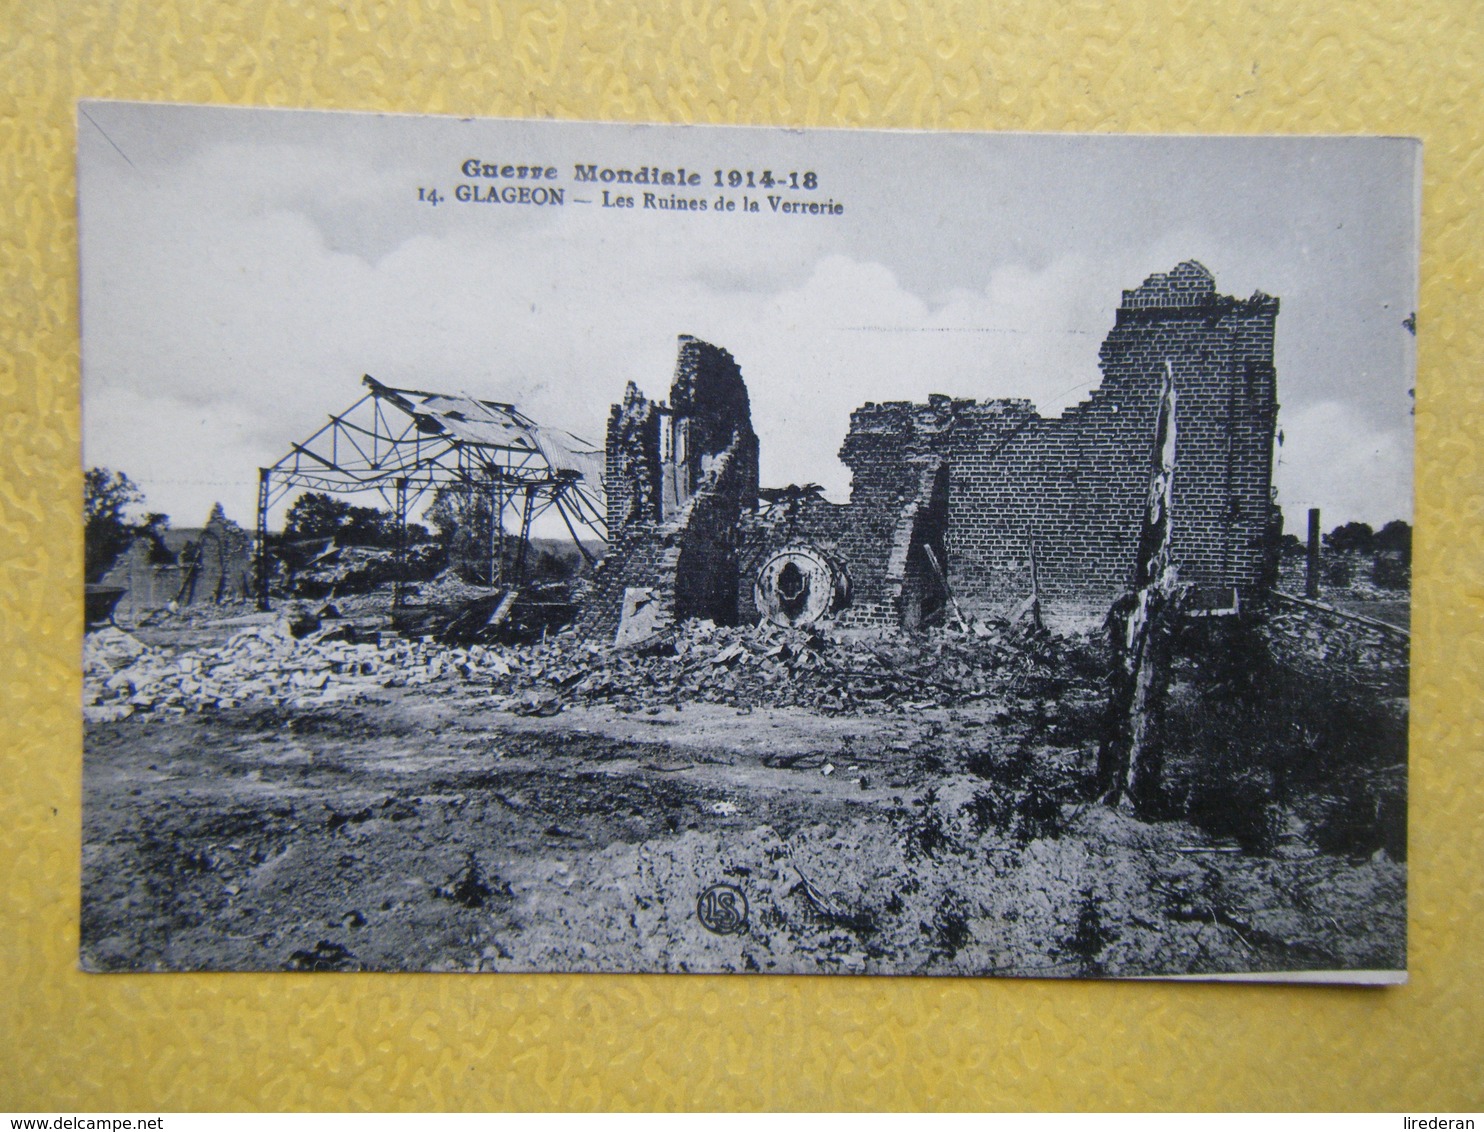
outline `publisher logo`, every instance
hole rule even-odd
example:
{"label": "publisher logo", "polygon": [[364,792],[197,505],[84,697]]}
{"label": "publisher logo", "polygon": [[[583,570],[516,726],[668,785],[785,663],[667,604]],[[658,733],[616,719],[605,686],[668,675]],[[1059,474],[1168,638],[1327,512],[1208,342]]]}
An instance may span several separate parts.
{"label": "publisher logo", "polygon": [[712,933],[721,935],[738,934],[747,929],[748,906],[745,896],[740,889],[730,884],[718,883],[707,888],[700,896],[697,903],[697,914],[702,926]]}

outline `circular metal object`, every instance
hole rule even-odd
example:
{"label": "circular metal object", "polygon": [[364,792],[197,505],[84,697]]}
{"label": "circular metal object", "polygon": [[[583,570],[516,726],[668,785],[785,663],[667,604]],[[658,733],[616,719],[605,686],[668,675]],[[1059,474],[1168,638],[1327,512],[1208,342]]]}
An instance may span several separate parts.
{"label": "circular metal object", "polygon": [[791,627],[813,624],[828,617],[849,603],[850,591],[848,575],[833,559],[819,549],[803,546],[792,546],[780,550],[771,555],[759,569],[754,588],[755,603],[762,616],[776,625]]}

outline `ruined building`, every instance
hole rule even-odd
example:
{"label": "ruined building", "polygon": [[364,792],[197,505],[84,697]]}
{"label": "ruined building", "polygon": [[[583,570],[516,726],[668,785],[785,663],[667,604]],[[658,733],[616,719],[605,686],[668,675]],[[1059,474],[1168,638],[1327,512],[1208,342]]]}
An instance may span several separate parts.
{"label": "ruined building", "polygon": [[1114,327],[1100,348],[1102,386],[1058,418],[1041,417],[1028,401],[931,397],[927,403],[869,403],[854,412],[840,456],[853,474],[850,502],[836,505],[807,489],[757,490],[757,446],[741,371],[727,351],[684,336],[669,404],[651,403],[632,385],[611,415],[607,447],[609,556],[579,629],[588,634],[641,638],[671,621],[700,616],[722,623],[830,621],[842,627],[914,627],[939,620],[952,600],[966,613],[1007,613],[1035,589],[1050,613],[1098,615],[1129,585],[1149,479],[1160,391],[1168,369],[1177,395],[1173,541],[1180,574],[1206,608],[1233,608],[1269,584],[1278,531],[1270,481],[1277,405],[1273,355],[1278,300],[1257,292],[1247,301],[1219,295],[1205,267],[1189,261],[1124,293]]}
{"label": "ruined building", "polygon": [[220,503],[215,504],[204,528],[180,528],[136,537],[101,579],[101,586],[119,595],[111,611],[122,620],[132,623],[147,612],[174,604],[180,606],[238,601],[252,594],[253,543],[250,535],[226,516]]}

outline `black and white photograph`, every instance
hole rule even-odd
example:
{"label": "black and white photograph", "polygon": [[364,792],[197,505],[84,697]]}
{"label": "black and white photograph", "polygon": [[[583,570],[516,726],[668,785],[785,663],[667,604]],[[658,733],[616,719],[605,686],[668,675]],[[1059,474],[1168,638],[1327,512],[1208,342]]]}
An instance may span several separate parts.
{"label": "black and white photograph", "polygon": [[1412,483],[1420,144],[1407,138],[982,134],[486,120],[90,101],[78,105],[85,553],[81,967],[87,971],[462,971],[1235,978],[1376,983],[1405,982]]}

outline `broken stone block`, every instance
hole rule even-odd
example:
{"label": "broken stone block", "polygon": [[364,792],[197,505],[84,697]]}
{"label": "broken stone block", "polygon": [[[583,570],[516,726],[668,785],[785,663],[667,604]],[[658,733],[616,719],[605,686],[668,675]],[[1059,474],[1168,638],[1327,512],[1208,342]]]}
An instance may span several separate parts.
{"label": "broken stone block", "polygon": [[84,642],[84,671],[101,671],[112,672],[128,665],[145,653],[147,647],[132,635],[114,626],[107,626],[86,635]]}
{"label": "broken stone block", "polygon": [[625,589],[621,616],[614,642],[616,648],[635,648],[646,644],[670,625],[671,619],[660,603],[653,587],[630,587]]}
{"label": "broken stone block", "polygon": [[94,723],[114,722],[127,718],[136,710],[128,704],[115,702],[111,704],[101,705],[87,705],[82,709],[85,722]]}

